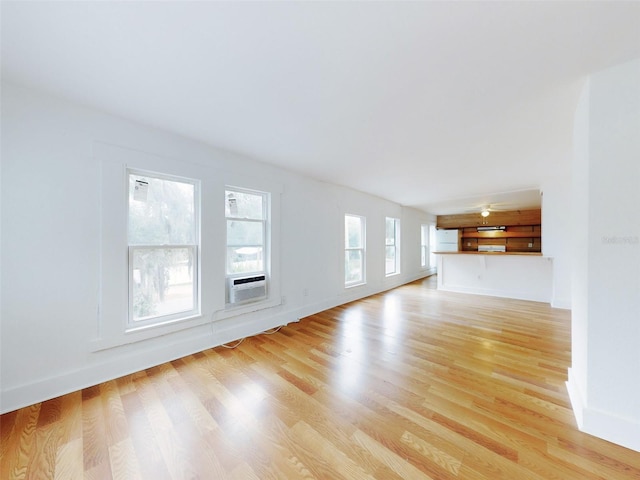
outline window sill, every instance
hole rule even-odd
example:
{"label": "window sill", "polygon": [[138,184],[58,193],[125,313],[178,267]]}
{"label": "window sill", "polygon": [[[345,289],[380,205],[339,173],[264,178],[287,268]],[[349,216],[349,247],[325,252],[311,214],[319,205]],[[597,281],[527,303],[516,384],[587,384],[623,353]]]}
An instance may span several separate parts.
{"label": "window sill", "polygon": [[90,342],[91,346],[91,352],[95,353],[106,350],[155,338],[183,330],[196,327],[210,322],[211,320],[203,315],[199,314],[162,323],[137,327],[129,328],[113,338],[99,338]]}
{"label": "window sill", "polygon": [[162,322],[152,323],[148,323],[137,326],[130,323],[125,330],[125,334],[134,334],[138,332],[142,332],[153,329],[157,329],[166,326],[171,326],[179,323],[186,322],[197,319],[202,317],[201,313],[188,312],[188,315],[184,317],[173,318]]}
{"label": "window sill", "polygon": [[222,310],[215,311],[213,315],[213,321],[221,320],[266,309],[277,307],[286,304],[281,297],[276,299],[269,299],[257,302],[235,306],[228,305]]}
{"label": "window sill", "polygon": [[184,330],[197,327],[217,321],[283,305],[285,304],[279,296],[277,299],[269,300],[233,307],[226,308],[215,312],[211,315],[203,314],[172,320],[164,323],[130,328],[110,338],[98,338],[90,341],[90,352],[95,353],[136,343],[156,338]]}

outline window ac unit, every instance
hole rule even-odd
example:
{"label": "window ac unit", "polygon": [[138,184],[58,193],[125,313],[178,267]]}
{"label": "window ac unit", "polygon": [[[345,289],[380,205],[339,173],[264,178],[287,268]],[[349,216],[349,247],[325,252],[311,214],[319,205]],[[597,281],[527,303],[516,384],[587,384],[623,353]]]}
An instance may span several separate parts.
{"label": "window ac unit", "polygon": [[253,276],[229,278],[229,304],[238,304],[247,302],[260,300],[266,298],[267,292],[266,274]]}

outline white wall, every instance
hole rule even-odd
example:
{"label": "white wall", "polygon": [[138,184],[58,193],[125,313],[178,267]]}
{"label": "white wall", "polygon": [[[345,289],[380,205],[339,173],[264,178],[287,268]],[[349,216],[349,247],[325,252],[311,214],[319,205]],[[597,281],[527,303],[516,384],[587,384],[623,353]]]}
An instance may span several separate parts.
{"label": "white wall", "polygon": [[[1,310],[2,317],[0,410],[4,412],[176,358],[299,319],[303,316],[425,276],[428,272],[420,267],[420,224],[435,220],[432,216],[361,192],[322,183],[166,132],[118,118],[15,85],[2,84],[2,129]],[[111,226],[102,224],[100,202],[101,170],[93,148],[98,142],[169,160],[206,166],[221,175],[214,189],[222,189],[225,177],[236,174],[282,185],[280,220],[280,259],[281,292],[286,304],[111,348],[95,349],[101,334],[99,330],[101,239]],[[367,286],[345,289],[343,285],[343,229],[345,212],[367,217]],[[387,279],[384,275],[384,216],[401,217],[402,273]],[[225,234],[221,216],[219,235]],[[213,317],[215,312],[203,312],[203,316]],[[223,276],[222,270],[213,274]]]}
{"label": "white wall", "polygon": [[640,451],[640,156],[640,59],[592,75],[581,101],[576,120],[576,141],[574,209],[577,230],[584,245],[576,249],[574,287],[573,363],[568,384],[574,409],[581,428],[587,432]]}

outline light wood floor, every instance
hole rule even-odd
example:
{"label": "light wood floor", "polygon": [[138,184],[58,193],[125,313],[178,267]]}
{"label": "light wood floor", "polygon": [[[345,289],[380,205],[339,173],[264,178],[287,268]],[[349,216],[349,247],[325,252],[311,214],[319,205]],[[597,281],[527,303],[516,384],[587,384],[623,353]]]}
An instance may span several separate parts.
{"label": "light wood floor", "polygon": [[577,431],[564,383],[570,360],[570,320],[568,312],[551,309],[545,304],[439,292],[434,289],[432,278],[309,317],[271,334],[249,338],[234,350],[216,348],[1,416],[1,479],[185,479],[363,479],[577,479],[640,479],[640,454]]}

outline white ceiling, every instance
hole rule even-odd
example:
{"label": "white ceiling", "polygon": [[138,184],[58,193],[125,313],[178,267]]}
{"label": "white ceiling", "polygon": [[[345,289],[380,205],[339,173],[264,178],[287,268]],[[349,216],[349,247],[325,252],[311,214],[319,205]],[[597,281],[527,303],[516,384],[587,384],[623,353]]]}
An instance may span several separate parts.
{"label": "white ceiling", "polygon": [[344,185],[407,205],[442,214],[498,202],[525,208],[549,176],[562,175],[569,170],[574,110],[582,83],[587,74],[640,56],[640,2],[113,2],[2,2],[2,78],[44,90],[100,109],[196,139],[332,183]]}

